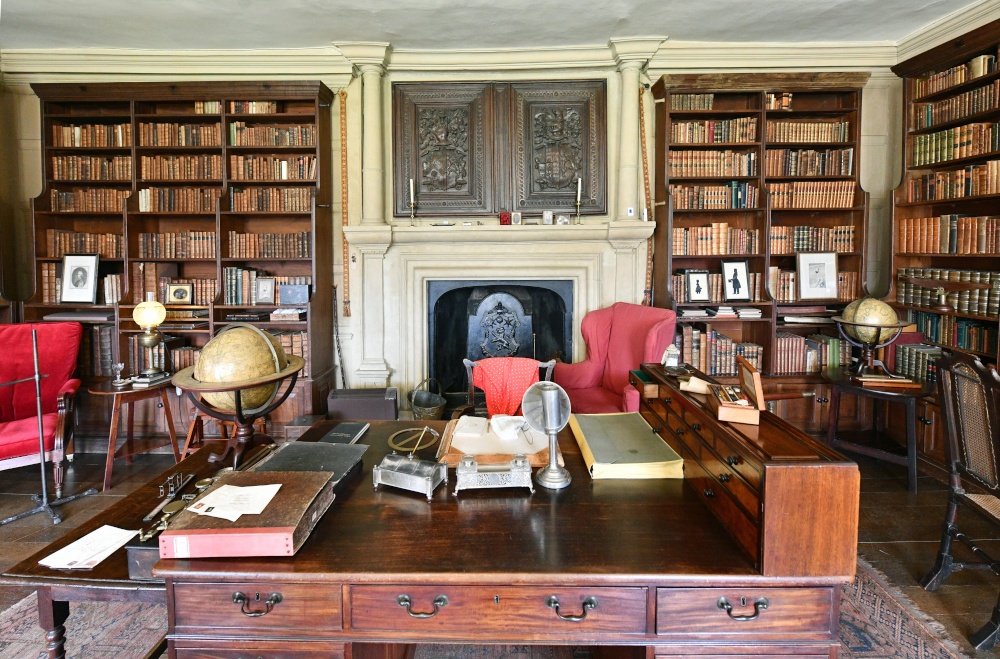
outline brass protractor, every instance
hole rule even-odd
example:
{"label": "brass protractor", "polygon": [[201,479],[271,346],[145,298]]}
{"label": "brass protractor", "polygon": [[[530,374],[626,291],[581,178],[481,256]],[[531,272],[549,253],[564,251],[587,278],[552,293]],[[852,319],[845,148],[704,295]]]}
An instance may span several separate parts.
{"label": "brass protractor", "polygon": [[439,437],[439,433],[431,428],[425,426],[421,428],[409,428],[398,431],[394,433],[389,437],[388,442],[389,446],[395,450],[408,453],[413,453],[421,449],[429,447],[435,444]]}

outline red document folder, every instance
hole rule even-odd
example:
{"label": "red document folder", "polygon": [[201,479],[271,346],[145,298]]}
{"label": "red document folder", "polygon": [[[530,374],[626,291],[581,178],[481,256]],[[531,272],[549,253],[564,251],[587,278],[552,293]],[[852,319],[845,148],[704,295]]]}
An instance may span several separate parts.
{"label": "red document folder", "polygon": [[296,552],[334,500],[335,473],[331,471],[293,472],[278,471],[252,472],[230,472],[220,477],[214,487],[223,485],[246,486],[280,483],[281,488],[260,515],[242,515],[236,522],[194,513],[188,510],[181,511],[159,538],[160,559],[181,558],[278,556],[292,555]]}

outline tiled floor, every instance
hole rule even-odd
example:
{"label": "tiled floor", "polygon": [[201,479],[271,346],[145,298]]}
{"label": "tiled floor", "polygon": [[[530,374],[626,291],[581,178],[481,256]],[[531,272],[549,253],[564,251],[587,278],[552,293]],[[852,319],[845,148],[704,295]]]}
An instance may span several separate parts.
{"label": "tiled floor", "polygon": [[[901,467],[860,459],[862,482],[859,552],[872,564],[883,572],[922,610],[942,623],[950,635],[967,653],[973,653],[965,638],[987,621],[1000,589],[1000,579],[988,572],[970,571],[956,573],[934,593],[926,592],[917,583],[934,562],[945,508],[946,488],[929,477],[920,477],[918,495],[907,493],[905,473]],[[59,507],[64,522],[54,526],[47,515],[37,514],[0,528],[0,571],[41,549],[50,541],[126,495],[138,485],[151,479],[173,463],[170,455],[142,454],[128,467],[121,459],[115,463],[113,488],[108,492],[86,497]],[[30,495],[39,491],[37,466],[0,472],[0,519],[33,507]],[[103,454],[79,454],[67,471],[65,493],[79,492],[89,487],[100,487],[104,469]],[[971,517],[960,519],[968,534],[978,539],[989,538],[980,543],[995,556],[1000,556],[1000,537],[995,530]],[[0,611],[31,593],[29,588],[0,586]],[[1000,657],[1000,647],[990,652],[975,653],[976,657]]]}

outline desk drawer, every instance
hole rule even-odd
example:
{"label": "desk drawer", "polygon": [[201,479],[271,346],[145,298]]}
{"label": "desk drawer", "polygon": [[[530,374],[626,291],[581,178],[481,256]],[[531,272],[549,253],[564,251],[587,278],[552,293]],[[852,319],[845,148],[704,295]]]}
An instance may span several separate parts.
{"label": "desk drawer", "polygon": [[753,520],[760,521],[760,501],[758,493],[745,483],[737,471],[706,450],[702,460],[704,467],[719,483],[722,488],[731,493]]}
{"label": "desk drawer", "polygon": [[683,415],[684,422],[709,445],[714,447],[714,437],[710,428],[708,428],[703,416],[690,410],[684,410]]}
{"label": "desk drawer", "polygon": [[705,450],[702,442],[678,416],[673,414],[669,414],[666,419],[667,423],[667,433],[686,446],[697,459],[702,460],[704,455]]}
{"label": "desk drawer", "polygon": [[[423,634],[463,638],[486,633],[498,639],[514,636],[522,638],[533,633],[558,636],[563,629],[568,634],[646,634],[646,588],[608,588],[428,586],[401,585],[397,586],[371,586],[363,585],[350,588],[351,628],[356,631],[404,631],[417,636]],[[546,604],[554,596],[558,598],[558,612]],[[585,610],[584,602],[591,597],[597,605]],[[567,620],[568,616],[583,617],[578,620]],[[410,598],[408,606],[403,597]],[[439,603],[435,612],[435,599]]]}
{"label": "desk drawer", "polygon": [[[206,630],[213,635],[225,635],[227,630],[238,630],[239,636],[251,636],[279,632],[305,631],[313,635],[342,629],[341,587],[332,584],[264,583],[178,583],[173,585],[173,602],[174,626],[177,633],[183,634]],[[246,596],[247,602],[234,602],[234,595],[238,591]],[[280,595],[280,601],[268,607],[267,601],[274,594]]]}
{"label": "desk drawer", "polygon": [[756,564],[760,563],[759,530],[757,523],[748,517],[735,502],[729,492],[723,489],[715,477],[706,471],[704,465],[699,462],[685,461],[685,477],[701,499],[744,549]]}
{"label": "desk drawer", "polygon": [[259,644],[243,642],[236,642],[234,646],[214,648],[209,647],[181,648],[176,648],[176,659],[343,659],[344,655],[342,645],[330,646],[323,644],[297,642],[293,644],[287,642],[281,643],[272,642],[265,644]]}
{"label": "desk drawer", "polygon": [[760,488],[761,470],[760,466],[752,462],[748,462],[745,455],[734,448],[725,438],[720,435],[716,435],[716,440],[715,444],[716,450],[721,458],[743,477],[752,488],[759,490]]}
{"label": "desk drawer", "polygon": [[[777,638],[822,640],[836,635],[836,588],[707,588],[703,589],[657,588],[656,635],[691,639],[740,635]],[[732,607],[730,613],[720,606],[724,599]]]}

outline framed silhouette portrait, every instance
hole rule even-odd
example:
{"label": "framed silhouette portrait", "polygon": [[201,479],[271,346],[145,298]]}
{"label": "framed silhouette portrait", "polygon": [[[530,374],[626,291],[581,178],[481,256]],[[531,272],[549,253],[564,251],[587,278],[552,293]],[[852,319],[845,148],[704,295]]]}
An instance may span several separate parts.
{"label": "framed silhouette portrait", "polygon": [[706,272],[686,272],[686,285],[687,289],[686,302],[706,302],[710,301],[709,274]]}
{"label": "framed silhouette portrait", "polygon": [[752,293],[748,271],[748,262],[744,260],[723,260],[721,264],[722,272],[724,301],[729,302],[752,301]]}
{"label": "framed silhouette portrait", "polygon": [[60,303],[77,303],[96,304],[99,254],[74,254],[64,256],[62,264],[62,277],[60,291]]}

